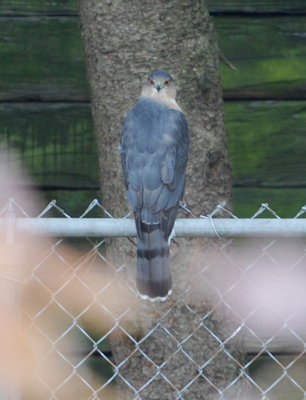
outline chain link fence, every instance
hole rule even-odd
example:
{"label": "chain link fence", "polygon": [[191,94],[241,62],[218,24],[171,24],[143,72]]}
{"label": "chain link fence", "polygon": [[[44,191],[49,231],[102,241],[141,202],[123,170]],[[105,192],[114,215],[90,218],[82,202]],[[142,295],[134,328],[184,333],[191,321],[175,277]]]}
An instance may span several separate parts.
{"label": "chain link fence", "polygon": [[[236,398],[261,399],[306,399],[306,251],[306,206],[302,207],[293,218],[284,220],[265,203],[250,219],[239,219],[221,203],[211,215],[194,220],[191,212],[184,204],[181,211],[187,218],[178,220],[177,236],[208,236],[214,239],[214,250],[201,263],[195,274],[195,280],[205,282],[205,295],[214,299],[206,314],[199,316],[198,323],[183,340],[178,341],[170,325],[165,323],[165,318],[174,304],[170,301],[165,303],[156,325],[140,338],[133,324],[137,316],[139,302],[133,281],[125,274],[134,262],[135,250],[118,266],[106,250],[109,236],[120,237],[125,235],[124,241],[134,241],[126,236],[135,234],[133,223],[129,218],[115,219],[112,226],[103,227],[113,216],[95,199],[79,218],[73,218],[53,200],[35,219],[25,211],[22,205],[11,199],[0,211],[1,253],[1,293],[0,316],[1,324],[0,399],[113,399],[118,379],[132,399],[145,399],[145,390],[154,380],[162,379],[168,383],[175,399],[194,400],[188,396],[188,388],[199,379],[214,387],[216,399]],[[159,335],[174,343],[174,353],[183,355],[183,359],[199,372],[178,388],[165,368],[174,354],[168,354],[161,365],[144,353],[152,371],[150,379],[135,385],[124,374],[135,352],[143,352],[142,344],[153,335]],[[205,374],[205,370],[222,353],[239,367],[239,375],[224,388],[218,387],[213,378]],[[204,330],[217,344],[218,350],[204,359],[195,359],[188,350],[187,342]],[[222,305],[233,320],[235,327],[227,337],[220,337],[207,322],[212,312]],[[123,344],[129,342],[129,351],[123,359],[115,361],[110,343],[112,335],[119,337]],[[243,339],[243,350],[247,355],[243,362],[235,358],[227,345],[239,337]],[[248,395],[227,397],[228,389],[241,379],[248,384]],[[184,293],[193,290],[192,279],[184,289]],[[189,313],[194,313],[194,308],[187,303],[183,305]],[[220,213],[228,218],[217,219]],[[225,266],[221,273],[216,266]]]}

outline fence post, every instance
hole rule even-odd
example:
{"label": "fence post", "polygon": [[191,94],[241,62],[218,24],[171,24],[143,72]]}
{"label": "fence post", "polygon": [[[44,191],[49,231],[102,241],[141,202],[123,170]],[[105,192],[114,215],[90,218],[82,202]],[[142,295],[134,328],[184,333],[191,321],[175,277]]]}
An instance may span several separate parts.
{"label": "fence post", "polygon": [[[12,198],[7,204],[4,213],[4,229],[2,237],[3,245],[1,257],[3,257],[3,264],[1,261],[0,284],[0,308],[3,321],[1,321],[1,329],[8,329],[7,322],[14,321],[20,321],[20,306],[21,276],[17,259],[18,255],[16,251],[16,216]],[[10,353],[11,350],[16,350],[10,347],[12,343],[9,343],[7,349],[9,358],[11,354],[12,360],[6,360],[12,363],[7,370],[2,369],[0,372],[0,396],[1,400],[21,400],[20,375],[15,354]],[[18,332],[9,332],[8,335],[15,336]],[[6,343],[1,343],[1,346],[6,346]],[[10,366],[16,366],[16,369]]]}

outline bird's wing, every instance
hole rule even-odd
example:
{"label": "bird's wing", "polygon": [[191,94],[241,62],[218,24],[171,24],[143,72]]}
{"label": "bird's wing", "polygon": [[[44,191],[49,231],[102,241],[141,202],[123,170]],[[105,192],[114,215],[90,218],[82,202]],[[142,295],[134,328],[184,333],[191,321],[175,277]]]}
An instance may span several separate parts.
{"label": "bird's wing", "polygon": [[120,151],[124,176],[129,202],[136,215],[136,224],[161,224],[161,228],[166,236],[170,235],[176,215],[179,202],[183,195],[185,183],[185,173],[188,149],[188,126],[184,115],[179,111],[170,109],[149,99],[141,98],[125,118],[122,131]]}

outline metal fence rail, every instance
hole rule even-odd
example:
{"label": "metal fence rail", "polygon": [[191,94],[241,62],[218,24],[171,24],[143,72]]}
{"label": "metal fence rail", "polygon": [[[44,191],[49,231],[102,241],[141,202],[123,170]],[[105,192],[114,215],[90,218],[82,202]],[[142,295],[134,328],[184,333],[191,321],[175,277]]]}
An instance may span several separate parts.
{"label": "metal fence rail", "polygon": [[[124,367],[129,361],[130,355],[116,364],[111,356],[109,338],[118,328],[139,352],[142,343],[126,329],[124,321],[135,305],[134,299],[123,305],[113,303],[114,294],[126,290],[134,296],[133,282],[117,287],[113,277],[129,268],[126,262],[114,267],[105,256],[104,244],[108,237],[135,237],[135,227],[132,218],[114,218],[97,200],[93,201],[79,218],[73,218],[53,200],[38,216],[29,216],[22,206],[11,199],[0,211],[0,231],[3,243],[0,248],[1,268],[0,273],[1,293],[10,293],[6,300],[0,299],[0,312],[11,300],[9,318],[0,316],[1,326],[7,326],[11,336],[15,338],[7,358],[16,360],[9,375],[0,362],[0,391],[9,393],[0,398],[16,400],[22,398],[21,391],[27,389],[33,398],[58,399],[113,399],[110,388],[117,378],[125,382],[131,398],[145,400],[142,394],[149,381],[133,387],[124,374]],[[182,204],[182,210],[189,218],[178,218],[175,227],[175,236],[212,237],[219,241],[214,257],[206,259],[199,272],[212,291],[219,296],[218,300],[239,319],[240,324],[232,336],[243,334],[248,357],[241,369],[241,375],[251,386],[251,399],[306,399],[306,297],[305,293],[306,274],[306,206],[302,207],[292,219],[283,219],[265,203],[251,218],[244,219],[238,218],[220,204],[211,215],[197,218]],[[28,355],[17,345],[20,332],[30,335],[31,351],[39,361],[34,382],[24,389],[16,390],[17,384],[23,388],[20,378],[28,367]],[[229,283],[210,276],[217,264],[225,264],[228,271]],[[148,335],[161,331],[174,338],[162,317]],[[227,341],[210,332],[220,343],[219,351],[231,356],[226,347]],[[186,394],[190,381],[176,393],[176,398],[191,400]],[[76,250],[66,246],[66,238],[78,239]],[[150,383],[161,376],[160,367],[156,365]],[[10,344],[10,338],[6,337],[4,349],[0,346],[0,351],[5,353]],[[204,315],[200,323],[201,329],[210,329],[205,325],[208,315]],[[186,352],[182,343],[178,343],[175,352]],[[222,390],[216,391],[216,399],[226,398]],[[163,371],[162,376],[171,386],[171,379]],[[89,217],[94,210],[104,218]],[[20,323],[20,312],[28,322],[24,325]],[[216,218],[220,212],[228,218]],[[110,276],[103,275],[108,269],[112,272]],[[246,247],[242,238],[248,239]],[[193,362],[198,369],[200,364]],[[102,330],[97,327],[102,324]]]}
{"label": "metal fence rail", "polygon": [[[176,221],[174,229],[176,237],[229,237],[236,238],[259,237],[306,237],[306,219],[274,219],[268,218],[254,219],[242,218],[244,219],[222,218],[215,219],[209,218],[181,218]],[[36,235],[41,235],[53,237],[136,237],[136,228],[133,220],[125,218],[114,218],[110,219],[100,218],[87,218],[83,219],[73,218],[68,219],[58,218],[47,218],[43,219],[29,218],[16,218],[15,223],[15,229]],[[5,227],[5,219],[0,219],[0,230]]]}

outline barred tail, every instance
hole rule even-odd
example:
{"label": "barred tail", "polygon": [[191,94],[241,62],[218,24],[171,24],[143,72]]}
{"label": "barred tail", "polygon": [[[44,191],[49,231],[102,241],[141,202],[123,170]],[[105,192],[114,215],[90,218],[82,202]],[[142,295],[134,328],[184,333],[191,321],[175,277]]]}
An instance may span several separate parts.
{"label": "barred tail", "polygon": [[171,291],[172,281],[170,273],[169,250],[169,245],[158,225],[141,225],[146,230],[142,232],[141,238],[138,238],[137,249],[137,287],[140,294],[143,298],[157,299],[164,300]]}

